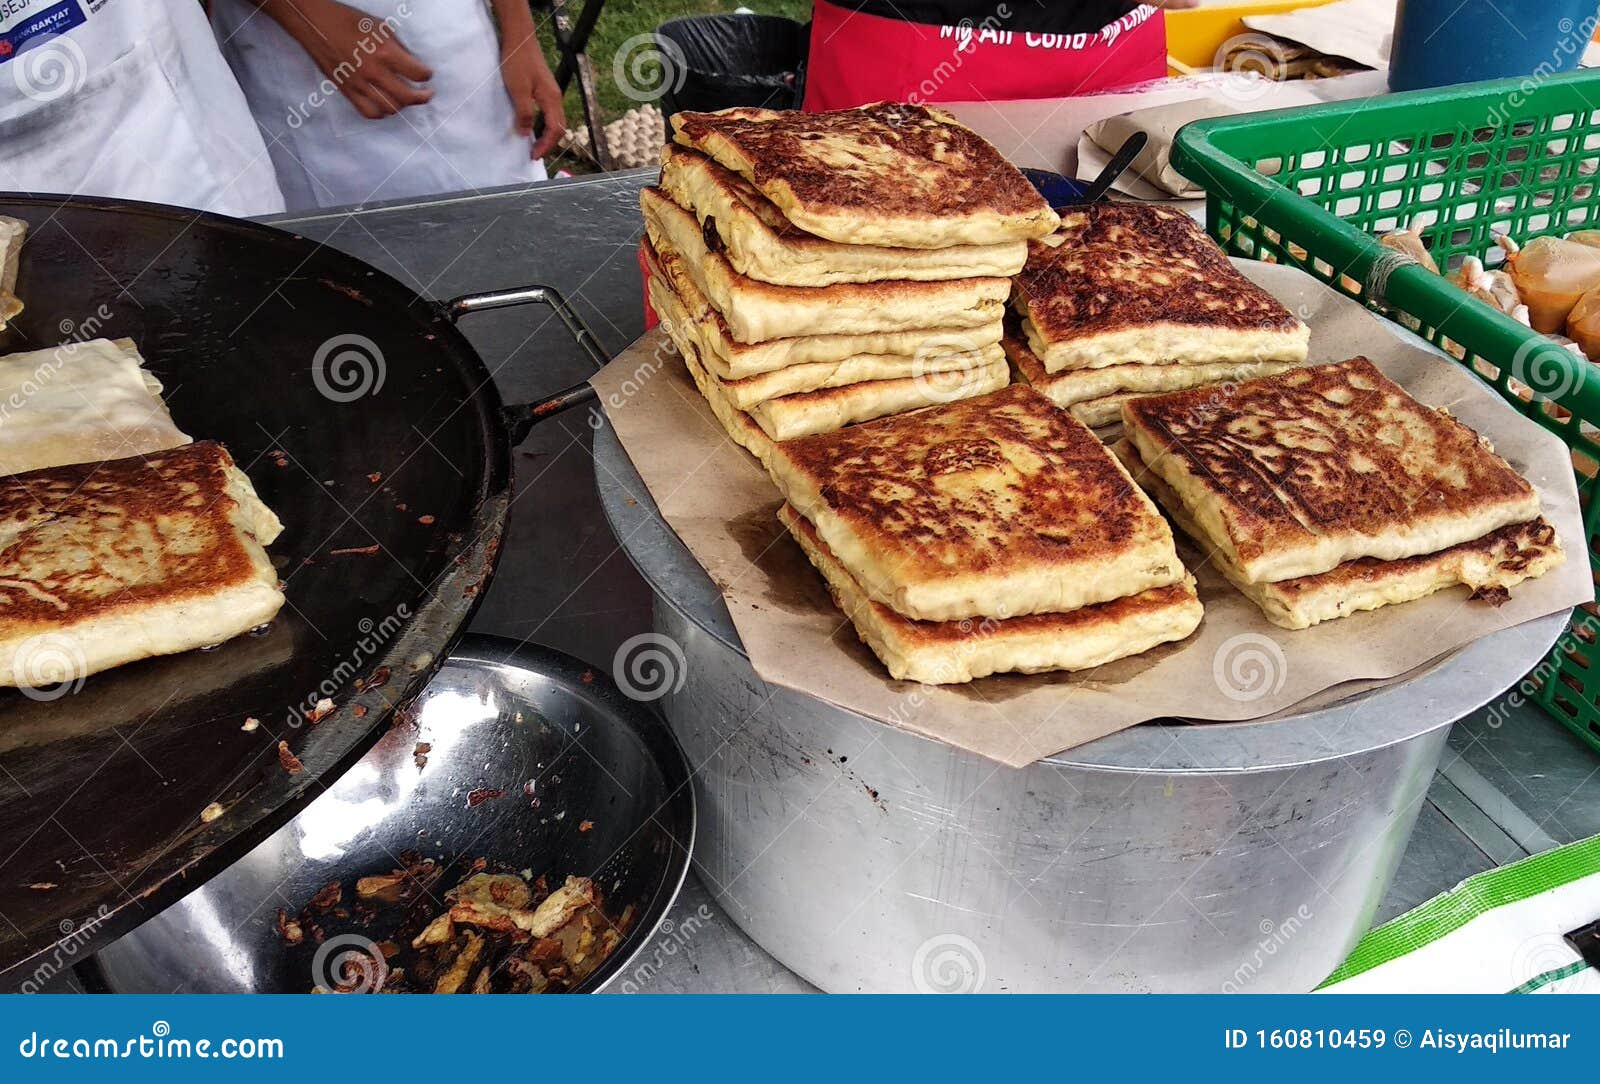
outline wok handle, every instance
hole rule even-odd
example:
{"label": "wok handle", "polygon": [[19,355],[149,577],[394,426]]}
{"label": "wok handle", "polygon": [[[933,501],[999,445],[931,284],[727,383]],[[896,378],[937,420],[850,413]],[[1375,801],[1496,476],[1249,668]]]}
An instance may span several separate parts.
{"label": "wok handle", "polygon": [[[597,371],[611,360],[582,318],[554,287],[533,285],[514,289],[463,295],[440,304],[440,312],[453,323],[471,313],[528,304],[543,304],[549,306],[593,364]],[[504,413],[513,446],[522,443],[535,424],[553,415],[596,399],[596,392],[588,382],[582,382],[536,402],[506,407]]]}

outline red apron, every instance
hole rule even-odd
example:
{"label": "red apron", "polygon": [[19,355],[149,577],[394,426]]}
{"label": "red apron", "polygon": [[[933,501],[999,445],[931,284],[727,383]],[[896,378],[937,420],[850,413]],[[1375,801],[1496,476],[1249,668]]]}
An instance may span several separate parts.
{"label": "red apron", "polygon": [[992,28],[981,22],[973,26],[941,26],[901,21],[843,9],[823,0],[815,0],[804,102],[806,111],[842,109],[884,100],[923,103],[1068,97],[1127,86],[1166,76],[1165,20],[1159,10],[1144,4],[1100,30],[1075,34],[1035,33]]}

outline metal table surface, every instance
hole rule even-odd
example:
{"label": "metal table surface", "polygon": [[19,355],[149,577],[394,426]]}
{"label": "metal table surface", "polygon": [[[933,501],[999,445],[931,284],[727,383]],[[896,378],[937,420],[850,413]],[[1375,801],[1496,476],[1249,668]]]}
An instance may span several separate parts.
{"label": "metal table surface", "polygon": [[[613,354],[642,333],[641,287],[634,250],[641,230],[636,194],[653,173],[637,171],[470,196],[271,221],[367,260],[426,295],[437,297],[538,282],[564,292]],[[1400,914],[1473,873],[1600,832],[1600,758],[1543,712],[1511,695],[1466,718],[1452,732],[1449,749],[1378,919]],[[472,629],[528,640],[568,652],[609,671],[616,649],[628,637],[651,628],[651,594],[607,528],[596,493],[588,418],[575,412],[540,425],[515,456],[515,500],[499,570]],[[668,922],[611,989],[622,991],[803,991],[810,987],[755,945],[726,919],[704,887],[692,877]],[[462,327],[491,369],[507,402],[524,401],[587,376],[583,356],[547,311],[508,310],[471,317]]]}

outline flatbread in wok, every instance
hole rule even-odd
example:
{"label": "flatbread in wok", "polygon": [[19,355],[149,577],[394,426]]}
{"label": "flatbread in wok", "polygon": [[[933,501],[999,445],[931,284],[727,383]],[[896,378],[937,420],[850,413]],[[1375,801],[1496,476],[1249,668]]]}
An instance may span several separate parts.
{"label": "flatbread in wok", "polygon": [[12,475],[46,467],[121,458],[172,448],[189,442],[191,438],[176,428],[161,398],[162,385],[146,368],[131,339],[97,339],[0,357],[0,475]]}
{"label": "flatbread in wok", "polygon": [[283,529],[221,444],[201,442],[162,452],[101,463],[60,466],[0,479],[0,643],[0,686],[38,687],[77,679],[124,663],[221,643],[271,620],[285,601],[277,575],[264,549]]}

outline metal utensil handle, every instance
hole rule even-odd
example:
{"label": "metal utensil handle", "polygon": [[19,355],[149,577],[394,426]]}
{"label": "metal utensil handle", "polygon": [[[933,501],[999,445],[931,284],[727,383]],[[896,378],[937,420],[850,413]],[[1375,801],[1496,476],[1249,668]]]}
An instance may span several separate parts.
{"label": "metal utensil handle", "polygon": [[[439,304],[441,313],[453,323],[471,313],[529,304],[543,304],[549,306],[593,364],[597,371],[611,360],[582,318],[555,288],[539,285],[464,295]],[[589,382],[581,382],[534,403],[510,405],[503,410],[513,446],[522,443],[535,424],[551,416],[594,399],[597,395]]]}
{"label": "metal utensil handle", "polygon": [[470,313],[528,304],[544,304],[549,306],[588,356],[597,370],[604,367],[610,359],[584,321],[556,289],[547,286],[534,285],[509,290],[463,295],[444,303],[445,315],[453,322]]}
{"label": "metal utensil handle", "polygon": [[1102,199],[1115,181],[1126,171],[1148,142],[1148,135],[1143,132],[1134,132],[1124,142],[1102,170],[1082,193],[1078,202],[1082,204],[1094,203]]}

